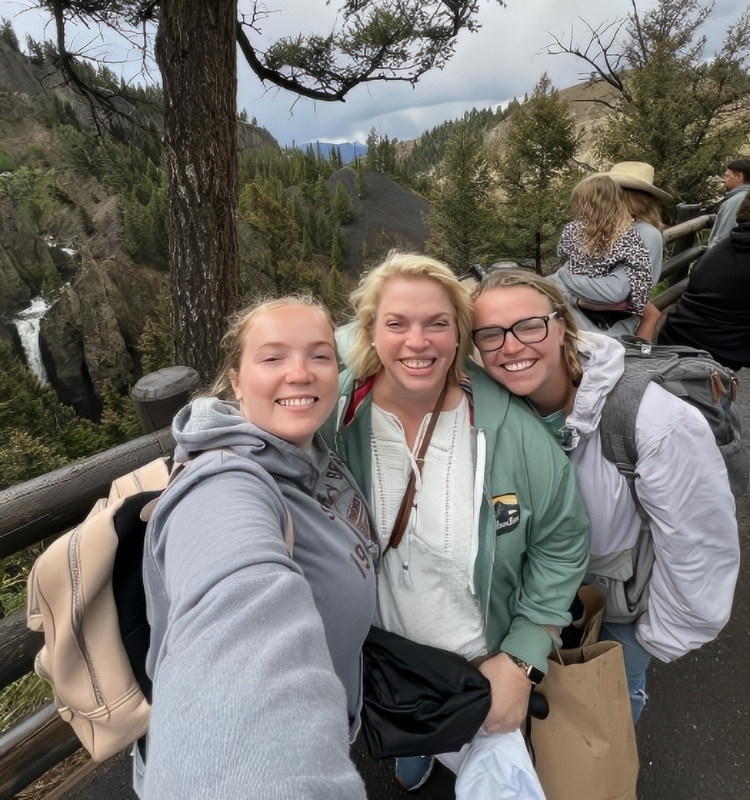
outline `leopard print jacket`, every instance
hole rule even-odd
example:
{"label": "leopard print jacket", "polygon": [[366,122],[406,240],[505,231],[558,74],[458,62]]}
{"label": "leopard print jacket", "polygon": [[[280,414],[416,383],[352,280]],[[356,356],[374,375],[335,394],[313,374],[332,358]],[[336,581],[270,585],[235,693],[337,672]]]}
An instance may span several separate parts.
{"label": "leopard print jacket", "polygon": [[562,263],[566,264],[570,272],[594,278],[604,276],[617,266],[623,266],[628,277],[631,289],[629,300],[634,314],[642,315],[652,287],[652,280],[649,251],[633,225],[616,240],[605,256],[592,256],[585,251],[583,245],[584,224],[578,220],[565,225],[558,243],[558,255]]}

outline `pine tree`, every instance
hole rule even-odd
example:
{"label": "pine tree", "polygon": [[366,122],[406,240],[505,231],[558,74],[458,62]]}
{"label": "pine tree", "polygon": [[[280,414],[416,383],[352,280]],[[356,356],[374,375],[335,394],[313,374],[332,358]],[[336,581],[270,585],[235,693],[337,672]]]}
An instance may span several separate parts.
{"label": "pine tree", "polygon": [[331,252],[331,270],[337,270],[341,267],[343,258],[342,246],[340,229],[334,234],[333,238]]}
{"label": "pine tree", "polygon": [[331,314],[338,322],[348,306],[346,292],[344,288],[340,269],[336,266],[332,266],[328,276],[326,292],[326,304]]}
{"label": "pine tree", "polygon": [[352,208],[349,196],[342,182],[337,180],[333,203],[334,213],[336,218],[340,224],[346,224],[352,221],[354,217]]}
{"label": "pine tree", "polygon": [[426,218],[430,233],[427,248],[428,252],[446,262],[459,274],[464,272],[470,264],[487,259],[496,249],[498,223],[491,198],[492,180],[489,166],[485,156],[480,135],[471,131],[468,125],[458,125],[447,146],[446,154],[430,197],[431,209]]}
{"label": "pine tree", "polygon": [[750,52],[750,11],[745,7],[736,21],[729,26],[720,50],[713,54],[705,54],[705,38],[702,31],[713,10],[713,4],[704,4],[698,0],[658,0],[644,13],[639,12],[635,3],[628,19],[615,30],[622,35],[611,35],[612,23],[606,23],[599,29],[590,28],[592,34],[589,43],[581,47],[555,39],[548,52],[574,54],[615,90],[617,98],[611,123],[600,144],[599,155],[607,162],[630,160],[647,161],[655,167],[657,184],[686,203],[707,199],[714,191],[705,177],[723,172],[725,162],[735,156],[746,139],[747,127],[738,113],[738,104],[750,91],[747,63]]}
{"label": "pine tree", "polygon": [[515,261],[533,260],[536,270],[541,273],[545,263],[551,266],[555,254],[557,239],[566,220],[570,190],[580,174],[574,159],[577,147],[573,121],[567,104],[552,86],[548,76],[543,74],[529,99],[514,109],[509,119],[505,155],[499,166],[500,184],[505,196],[502,214],[502,229],[508,252]]}
{"label": "pine tree", "polygon": [[271,185],[261,186],[256,182],[245,187],[240,198],[240,212],[243,219],[257,235],[256,248],[253,253],[255,266],[268,274],[273,283],[275,294],[278,296],[299,291],[301,283],[302,264],[301,253],[302,232],[289,213],[286,203],[273,193]]}

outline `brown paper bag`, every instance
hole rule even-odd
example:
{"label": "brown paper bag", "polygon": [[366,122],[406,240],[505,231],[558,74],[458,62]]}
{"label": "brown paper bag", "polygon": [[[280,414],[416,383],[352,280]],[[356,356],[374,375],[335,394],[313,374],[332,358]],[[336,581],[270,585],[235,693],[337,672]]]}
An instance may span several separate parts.
{"label": "brown paper bag", "polygon": [[586,614],[582,647],[557,651],[548,661],[548,674],[537,690],[548,698],[549,714],[545,720],[532,720],[531,739],[536,758],[536,769],[548,800],[635,800],[639,764],[622,648],[618,642],[597,642],[603,611],[603,597],[596,587],[581,587]]}

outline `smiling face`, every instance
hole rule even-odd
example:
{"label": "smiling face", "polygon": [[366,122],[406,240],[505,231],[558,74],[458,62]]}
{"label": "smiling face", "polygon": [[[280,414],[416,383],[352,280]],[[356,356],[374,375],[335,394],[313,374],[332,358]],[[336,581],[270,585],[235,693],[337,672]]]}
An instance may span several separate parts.
{"label": "smiling face", "polygon": [[[565,407],[571,391],[571,381],[564,362],[563,347],[565,324],[558,316],[549,320],[547,337],[542,341],[532,344],[524,344],[518,341],[512,333],[507,333],[502,347],[496,351],[481,354],[484,367],[491,376],[514,394],[529,398],[539,413],[545,416]],[[495,288],[486,291],[475,300],[475,328],[494,326],[508,328],[521,320],[549,315],[553,310],[549,299],[532,287],[520,285]]]}
{"label": "smiling face", "polygon": [[325,314],[319,307],[291,304],[263,312],[250,322],[243,336],[239,368],[230,373],[231,383],[243,417],[275,436],[303,448],[309,447],[315,433],[323,424],[334,407],[338,392],[338,374],[333,331]]}
{"label": "smiling face", "polygon": [[373,341],[383,369],[378,378],[382,395],[404,403],[424,401],[431,408],[441,391],[456,356],[458,337],[455,309],[448,293],[436,280],[424,277],[392,277],[385,282],[379,301],[372,332]]}

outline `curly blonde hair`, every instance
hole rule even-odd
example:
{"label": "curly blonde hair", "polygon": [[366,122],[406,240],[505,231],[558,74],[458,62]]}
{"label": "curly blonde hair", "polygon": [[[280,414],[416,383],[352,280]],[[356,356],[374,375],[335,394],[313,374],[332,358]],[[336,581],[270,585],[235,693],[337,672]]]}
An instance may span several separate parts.
{"label": "curly blonde hair", "polygon": [[356,379],[363,379],[375,374],[381,369],[382,364],[376,350],[372,345],[373,328],[384,285],[390,278],[427,278],[436,282],[446,291],[454,308],[458,333],[458,346],[452,368],[452,376],[457,382],[463,376],[462,367],[472,350],[471,333],[473,317],[471,300],[468,291],[446,264],[422,254],[391,251],[383,262],[362,276],[359,286],[350,296],[355,315],[354,336],[351,346],[347,353],[347,361]]}
{"label": "curly blonde hair", "polygon": [[475,288],[472,297],[473,301],[489,290],[518,286],[529,287],[548,299],[552,307],[551,310],[560,314],[565,326],[563,342],[563,360],[568,374],[573,384],[577,386],[583,373],[578,353],[579,331],[577,324],[559,289],[543,277],[530,270],[519,268],[504,268],[491,273]]}
{"label": "curly blonde hair", "polygon": [[330,325],[333,333],[335,325],[327,308],[319,301],[310,295],[300,294],[286,296],[279,298],[270,298],[262,299],[241,310],[230,318],[228,329],[222,338],[221,345],[224,355],[222,367],[209,392],[218,397],[227,397],[232,396],[229,392],[231,385],[231,373],[239,369],[242,353],[244,337],[252,324],[264,313],[281,308],[296,305],[317,308],[322,312]]}
{"label": "curly blonde hair", "polygon": [[583,247],[588,254],[594,256],[605,255],[616,241],[633,223],[632,215],[625,202],[622,189],[607,175],[594,175],[582,179],[574,188],[571,195],[571,209],[575,219],[584,224]]}

